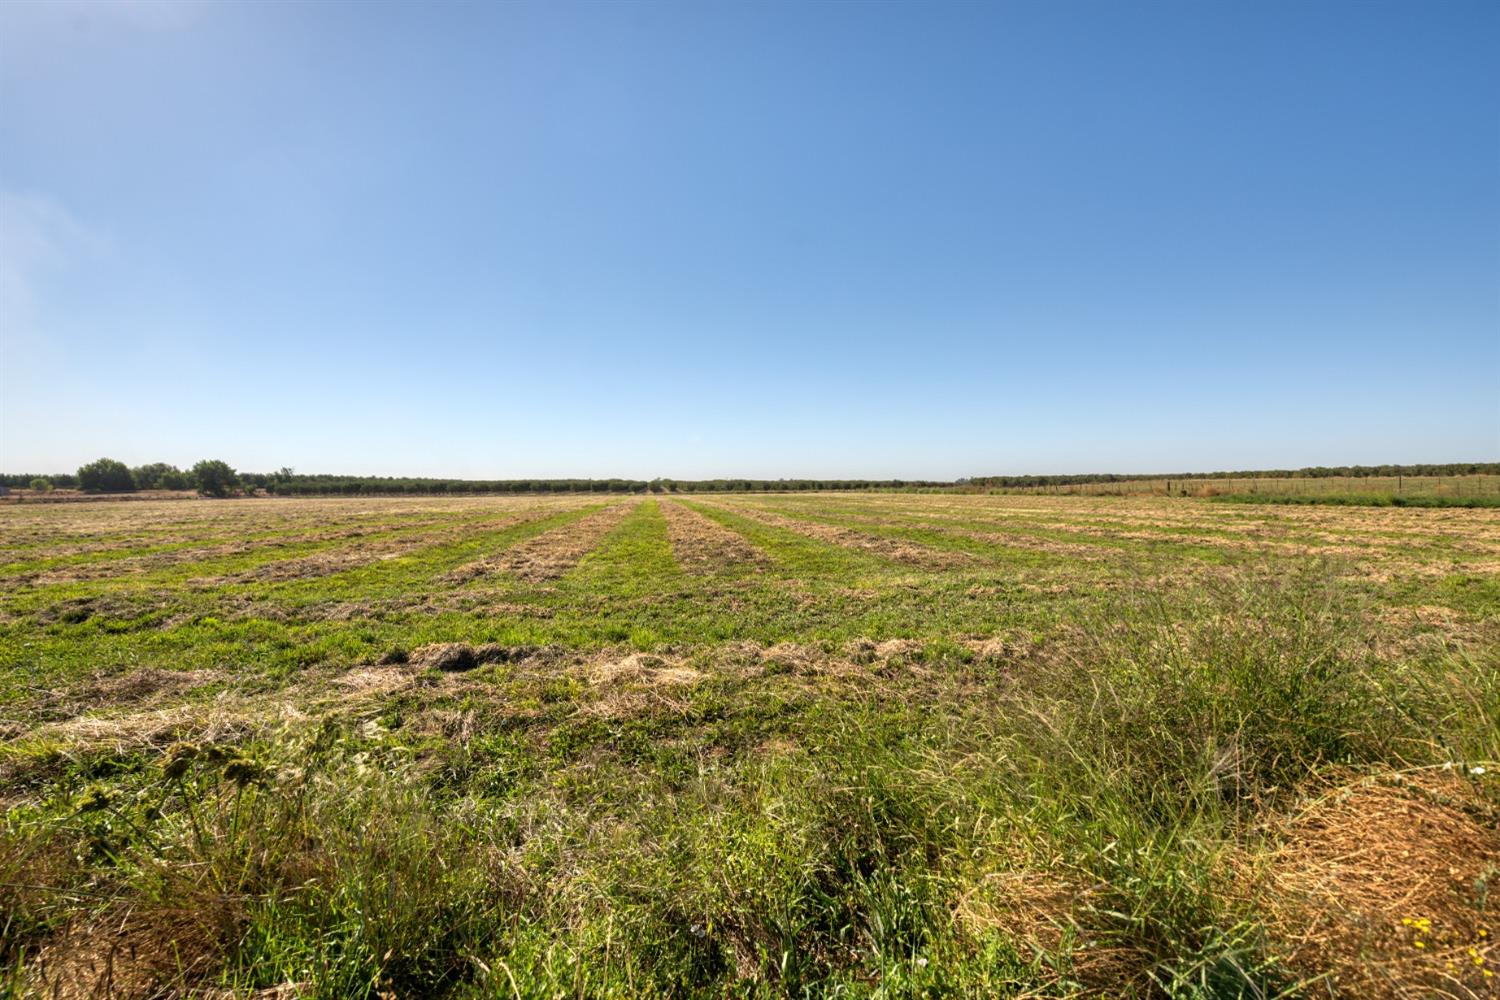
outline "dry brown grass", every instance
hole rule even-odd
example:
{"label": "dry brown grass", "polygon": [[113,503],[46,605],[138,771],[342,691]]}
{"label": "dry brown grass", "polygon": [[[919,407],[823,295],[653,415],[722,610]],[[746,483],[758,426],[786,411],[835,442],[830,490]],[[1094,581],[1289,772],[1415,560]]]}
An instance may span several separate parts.
{"label": "dry brown grass", "polygon": [[463,582],[499,572],[509,573],[528,582],[540,582],[561,576],[585,557],[638,506],[639,501],[612,504],[605,509],[523,541],[497,554],[462,566],[445,576],[447,582]]}
{"label": "dry brown grass", "polygon": [[29,993],[45,1000],[137,1000],[202,995],[196,987],[206,986],[222,965],[225,941],[233,940],[233,918],[219,907],[155,908],[145,913],[128,907],[117,907],[93,919],[77,922],[45,944],[30,969]]}
{"label": "dry brown grass", "polygon": [[[1148,981],[1151,959],[1128,947],[1110,944],[1090,926],[1094,906],[1100,903],[1103,889],[1067,872],[1023,868],[990,873],[959,897],[953,911],[956,923],[970,934],[981,937],[998,931],[1009,939],[1019,954],[1052,964],[1052,985],[1057,987],[1064,978],[1091,996],[1118,995],[1128,987],[1140,987]],[[1057,965],[1058,955],[1067,955],[1067,962]]]}
{"label": "dry brown grass", "polygon": [[1365,780],[1323,794],[1273,829],[1274,849],[1240,877],[1258,887],[1269,930],[1291,969],[1310,980],[1325,976],[1328,991],[1345,996],[1406,998],[1500,996],[1500,976],[1493,974],[1500,874],[1500,830],[1494,810],[1477,797],[1472,781],[1428,776],[1419,781]]}
{"label": "dry brown grass", "polygon": [[766,554],[737,533],[698,513],[674,502],[661,501],[658,506],[665,520],[674,557],[683,570],[694,573],[711,573],[727,565],[766,565],[770,560]]}
{"label": "dry brown grass", "polygon": [[[277,690],[252,693],[229,687],[207,699],[185,700],[159,697],[119,712],[121,705],[102,700],[75,705],[81,713],[65,719],[36,726],[5,745],[11,751],[32,747],[36,752],[16,752],[0,761],[0,785],[23,785],[37,774],[64,766],[71,760],[107,753],[122,755],[144,751],[160,751],[181,740],[204,744],[235,745],[252,736],[326,715],[355,713],[383,696],[413,685],[420,672],[410,664],[367,665],[337,672],[310,671],[295,683]],[[191,694],[198,674],[186,673],[189,684],[158,689],[162,695]]]}
{"label": "dry brown grass", "polygon": [[[1180,532],[1201,528],[1262,541],[1288,541],[1294,546],[1290,551],[1315,550],[1325,546],[1358,546],[1363,551],[1399,554],[1413,539],[1457,543],[1459,550],[1477,554],[1500,555],[1500,511],[1485,509],[1429,509],[1203,504],[1159,497],[1093,498],[1072,497],[1057,501],[1018,497],[903,497],[898,495],[864,498],[840,511],[857,516],[914,517],[937,524],[944,520],[982,521],[1110,537],[1136,537],[1146,540],[1184,540],[1216,547],[1233,542],[1222,534],[1191,535]],[[782,503],[790,510],[809,502],[799,499]],[[1154,533],[1148,529],[1177,529],[1173,536]]]}
{"label": "dry brown grass", "polygon": [[908,565],[932,568],[961,565],[970,561],[966,553],[936,549],[915,543],[871,534],[837,526],[804,521],[741,503],[721,502],[717,506],[754,521],[838,546],[868,553],[884,559]]}
{"label": "dry brown grass", "polygon": [[[100,579],[298,545],[349,542],[331,552],[388,552],[409,540],[414,547],[431,545],[582,505],[587,498],[561,497],[380,500],[269,500],[85,505],[85,509],[56,508],[38,509],[7,508],[1,529],[8,544],[30,547],[41,558],[54,559],[117,554],[116,558],[88,560],[7,575],[13,583],[45,585]],[[212,583],[278,578],[272,561],[261,576],[257,570],[223,577],[202,577]],[[279,561],[294,565],[306,558],[315,576],[319,559],[332,553],[312,553]],[[135,552],[131,550],[166,545],[181,546],[158,552]],[[367,542],[373,534],[387,536]]]}
{"label": "dry brown grass", "polygon": [[690,687],[704,676],[677,657],[633,653],[621,656],[607,654],[583,664],[579,672],[590,687],[590,697],[584,702],[583,712],[605,718],[622,718],[651,710],[686,711],[688,703],[677,695],[675,689]]}

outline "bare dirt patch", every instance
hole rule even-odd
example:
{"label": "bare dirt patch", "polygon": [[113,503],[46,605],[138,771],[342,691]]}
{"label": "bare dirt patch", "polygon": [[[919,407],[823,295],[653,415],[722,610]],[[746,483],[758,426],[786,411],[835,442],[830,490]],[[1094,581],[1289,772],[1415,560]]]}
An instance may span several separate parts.
{"label": "bare dirt patch", "polygon": [[124,595],[106,594],[97,596],[65,599],[43,608],[35,613],[34,620],[39,624],[80,624],[95,618],[121,620],[133,619],[160,609],[166,605],[164,601],[135,594]]}
{"label": "bare dirt patch", "polygon": [[494,643],[475,645],[459,642],[435,644],[419,648],[410,655],[410,662],[414,667],[450,672],[467,671],[488,663],[517,661],[530,656],[537,651],[532,647],[509,647]]}

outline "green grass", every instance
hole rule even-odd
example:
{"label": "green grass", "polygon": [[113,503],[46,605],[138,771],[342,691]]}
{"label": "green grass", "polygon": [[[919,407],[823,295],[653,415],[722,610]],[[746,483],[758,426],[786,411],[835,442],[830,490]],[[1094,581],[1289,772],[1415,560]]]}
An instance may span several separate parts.
{"label": "green grass", "polygon": [[[1455,559],[1494,559],[1496,525],[1484,510],[1432,525],[1459,535],[1451,547],[1420,534],[1421,525],[1346,520],[1354,512],[1306,511],[1317,527],[1274,520],[1286,514],[1169,499],[1150,509],[1076,500],[762,497],[685,505],[764,550],[770,561],[748,573],[685,574],[673,557],[672,534],[655,498],[635,504],[589,552],[555,576],[453,578],[452,570],[548,533],[569,531],[600,507],[509,501],[415,524],[411,508],[394,503],[346,547],[394,535],[420,542],[402,556],[301,579],[194,585],[223,573],[224,556],[73,582],[21,583],[0,594],[0,990],[46,995],[49,981],[97,984],[87,957],[109,956],[127,996],[228,990],[229,996],[288,986],[302,997],[981,997],[1078,995],[1216,997],[1364,995],[1359,969],[1377,968],[1417,996],[1434,985],[1409,944],[1369,933],[1369,923],[1428,912],[1305,911],[1312,904],[1266,879],[1289,863],[1282,830],[1327,797],[1354,795],[1362,780],[1418,782],[1429,807],[1500,853],[1500,594],[1484,570],[1452,571]],[[1454,912],[1473,913],[1454,955],[1470,963],[1442,982],[1452,995],[1483,995],[1482,967],[1463,956],[1490,953],[1474,927],[1495,925],[1490,885],[1500,874],[1473,851],[1443,859],[1461,879]],[[736,513],[737,503],[971,558],[923,568],[844,547]],[[245,566],[318,543],[297,505],[225,509],[258,520]],[[1202,524],[1147,539],[1100,536],[1115,518],[1189,514]],[[97,527],[88,511],[50,512],[29,530],[75,544]],[[424,646],[472,644],[476,667],[456,672],[424,666]],[[1328,555],[1245,547],[1243,538],[1323,538]],[[1012,514],[1018,538],[1091,546],[1097,557],[1003,545]],[[110,557],[170,550],[180,540],[169,522]],[[1323,966],[1293,951],[1300,934],[1331,934]],[[1367,878],[1404,878],[1400,842]],[[529,518],[504,528],[483,527],[505,509]],[[1412,825],[1412,847],[1441,826]],[[86,618],[55,613],[91,601]]]}

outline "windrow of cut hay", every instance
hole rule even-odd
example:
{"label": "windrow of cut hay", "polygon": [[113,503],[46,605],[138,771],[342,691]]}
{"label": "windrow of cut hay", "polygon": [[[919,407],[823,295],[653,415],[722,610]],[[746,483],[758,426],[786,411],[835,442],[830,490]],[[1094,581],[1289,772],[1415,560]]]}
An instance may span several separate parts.
{"label": "windrow of cut hay", "polygon": [[[334,528],[305,523],[263,524],[260,531],[229,538],[218,537],[195,542],[167,533],[151,541],[160,551],[131,552],[142,545],[119,546],[57,559],[57,565],[8,577],[11,583],[45,586],[111,578],[127,574],[143,575],[177,567],[242,556],[257,561],[255,566],[232,574],[200,576],[208,585],[255,580],[270,581],[325,574],[378,559],[383,554],[420,549],[428,544],[427,538],[455,538],[544,516],[550,509],[541,508],[531,513],[509,513],[497,518],[455,518],[423,517],[362,522]],[[121,553],[113,558],[99,558],[115,552]],[[404,548],[403,539],[414,539]]]}
{"label": "windrow of cut hay", "polygon": [[665,520],[674,558],[683,569],[692,573],[712,573],[728,567],[766,565],[770,559],[764,552],[734,531],[676,502],[660,501],[659,508]]}
{"label": "windrow of cut hay", "polygon": [[[1004,549],[1043,553],[1087,560],[1098,560],[1111,557],[1110,546],[1082,541],[1070,541],[1044,537],[1047,532],[1063,532],[1061,528],[1044,524],[1016,522],[996,525],[1000,530],[988,530],[971,521],[955,524],[937,517],[906,517],[893,512],[880,515],[839,514],[839,519],[845,523],[876,528],[910,528],[958,539],[974,541]],[[818,516],[821,512],[809,509],[809,516]],[[1075,530],[1067,529],[1066,534],[1081,534]]]}
{"label": "windrow of cut hay", "polygon": [[864,552],[889,561],[923,568],[942,568],[959,566],[969,562],[969,556],[963,552],[943,550],[904,540],[886,537],[837,526],[807,521],[740,503],[720,501],[713,506],[759,523],[844,548]]}
{"label": "windrow of cut hay", "polygon": [[450,582],[462,582],[498,573],[507,573],[527,582],[540,582],[562,576],[591,552],[632,512],[639,506],[639,500],[612,504],[604,509],[537,535],[491,556],[464,565],[448,574],[445,579]]}
{"label": "windrow of cut hay", "polygon": [[453,524],[445,521],[427,522],[413,526],[406,525],[363,542],[354,547],[320,551],[310,555],[268,562],[238,573],[196,580],[196,586],[216,586],[224,583],[271,582],[325,576],[377,562],[398,558],[463,540],[478,534],[503,531],[553,515],[561,509],[553,504],[527,510]]}
{"label": "windrow of cut hay", "polygon": [[[1500,573],[1500,513],[1489,511],[1425,511],[1429,518],[1412,521],[1409,511],[1395,510],[1396,518],[1386,519],[1389,509],[1373,513],[1352,510],[1312,517],[1277,514],[1225,518],[1205,505],[1145,498],[1115,502],[1115,509],[1096,509],[1099,502],[1080,499],[1063,508],[1044,512],[951,502],[864,504],[846,502],[828,507],[803,501],[782,505],[789,513],[835,517],[852,526],[908,527],[1011,549],[1037,551],[1095,561],[1105,559],[1123,549],[1193,547],[1274,557],[1331,557],[1357,564],[1363,573],[1385,579],[1401,575],[1434,577],[1456,572]],[[1466,518],[1459,524],[1445,523],[1454,512]]]}

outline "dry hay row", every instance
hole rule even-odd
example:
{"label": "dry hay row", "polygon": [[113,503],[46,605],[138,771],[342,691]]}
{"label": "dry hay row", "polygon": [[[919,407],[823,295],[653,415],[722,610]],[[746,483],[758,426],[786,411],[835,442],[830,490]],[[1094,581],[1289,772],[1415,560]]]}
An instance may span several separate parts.
{"label": "dry hay row", "polygon": [[[110,578],[130,572],[147,572],[172,566],[275,549],[293,545],[351,541],[392,530],[389,526],[361,526],[306,535],[285,535],[191,547],[103,561],[95,561],[20,574],[6,578],[12,584],[48,585]],[[406,525],[399,529],[403,534],[445,522],[438,520],[429,520]],[[320,558],[325,552],[308,556],[292,556],[286,562]],[[236,577],[223,577],[219,582],[257,578],[243,575]]]}
{"label": "dry hay row", "polygon": [[[577,675],[602,702],[583,706],[585,711],[607,715],[624,715],[625,704],[611,696],[623,687],[676,687],[699,680],[708,671],[752,676],[770,669],[802,676],[862,677],[892,670],[925,671],[918,663],[925,645],[909,639],[858,639],[833,652],[814,645],[787,643],[768,646],[752,641],[730,643],[695,657],[683,651],[647,655],[620,648],[587,653],[556,646],[510,646],[456,642],[433,643],[408,651],[394,648],[378,661],[335,670],[311,669],[286,686],[269,691],[247,691],[231,684],[207,699],[194,692],[230,678],[219,670],[172,671],[149,666],[119,674],[98,673],[67,694],[54,693],[31,707],[43,721],[17,721],[0,728],[0,746],[35,742],[72,754],[105,749],[120,753],[163,748],[175,740],[234,741],[249,732],[364,705],[370,699],[410,688],[457,683],[457,676],[486,664],[503,663],[522,673]],[[1037,647],[1021,640],[966,639],[960,643],[978,658],[1018,662],[1037,654]],[[0,785],[32,764],[23,754],[0,759]]]}
{"label": "dry hay row", "polygon": [[[858,524],[876,527],[905,527],[942,534],[949,537],[977,541],[1003,548],[1071,556],[1086,560],[1098,560],[1107,557],[1111,550],[1107,547],[1085,542],[1067,542],[1037,537],[1029,533],[1033,527],[1037,530],[1050,530],[1047,524],[1028,525],[1018,530],[1006,530],[1004,525],[994,525],[1001,530],[992,531],[967,527],[962,525],[941,523],[939,519],[927,519],[917,524],[903,524],[878,517],[851,515],[840,515],[845,520]],[[1057,530],[1074,530],[1059,523]]]}
{"label": "dry hay row", "polygon": [[449,583],[461,583],[496,573],[509,573],[527,582],[536,582],[559,577],[579,562],[590,552],[632,512],[639,506],[639,501],[614,504],[598,512],[560,526],[528,539],[491,556],[465,564],[445,575],[442,580]]}
{"label": "dry hay row", "polygon": [[1457,768],[1365,779],[1331,791],[1271,826],[1272,852],[1239,859],[1234,881],[1250,888],[1267,920],[1272,939],[1292,970],[1303,976],[1328,976],[1329,987],[1339,995],[1403,998],[1500,996],[1500,974],[1493,973],[1500,906],[1485,886],[1500,869],[1500,824],[1477,784],[1481,779],[1460,777]]}
{"label": "dry hay row", "polygon": [[[1273,537],[1273,528],[1285,533],[1286,526],[1257,521],[1231,525],[1214,523],[1212,527],[1230,532],[1239,537],[1142,530],[1139,522],[1105,518],[1116,523],[1103,525],[1082,523],[1061,518],[1028,518],[1012,527],[998,521],[991,530],[944,522],[974,519],[974,511],[948,515],[917,514],[887,508],[891,517],[883,518],[874,513],[839,513],[840,518],[854,524],[878,526],[896,523],[892,518],[915,517],[921,522],[910,526],[1008,548],[1042,552],[1094,560],[1106,557],[1110,547],[1083,541],[1062,541],[1035,537],[1031,532],[1052,530],[1093,538],[1168,547],[1190,545],[1236,551],[1342,557],[1360,562],[1377,553],[1382,561],[1384,578],[1390,578],[1391,567],[1411,576],[1438,576],[1465,570],[1486,573],[1495,571],[1496,562],[1488,560],[1465,562],[1454,560],[1420,561],[1401,557],[1408,546],[1346,534],[1321,533],[1314,540],[1294,541]],[[1203,521],[1149,520],[1154,527],[1204,527]],[[1469,556],[1493,554],[1491,549],[1481,545],[1467,545],[1458,551]],[[815,514],[806,508],[793,508],[798,513]]]}
{"label": "dry hay row", "polygon": [[[210,587],[230,583],[285,580],[301,577],[325,575],[382,558],[436,544],[432,539],[460,537],[477,530],[492,530],[494,525],[509,525],[522,517],[514,515],[494,521],[468,522],[450,528],[448,519],[429,519],[400,525],[369,525],[300,536],[286,536],[221,543],[212,546],[188,548],[31,572],[7,578],[11,583],[44,586],[112,578],[130,573],[144,573],[179,565],[258,552],[270,553],[285,546],[346,542],[354,545],[337,545],[308,554],[270,559],[256,567],[230,574],[194,578],[198,587]],[[423,534],[415,541],[407,541],[415,533],[438,527],[439,532]],[[377,534],[390,536],[362,544],[358,540]]]}
{"label": "dry hay row", "polygon": [[[887,538],[844,528],[808,523],[763,510],[734,506],[733,511],[774,526],[781,527],[848,547],[864,549],[897,561],[932,567],[947,567],[961,564],[972,558],[966,553],[935,549],[918,543]],[[931,530],[951,537],[972,540],[1005,548],[1069,556],[1087,560],[1107,559],[1113,550],[1092,544],[1054,541],[1019,533],[977,531],[955,527],[923,525],[921,530]],[[884,523],[876,519],[861,519],[862,523],[877,525]]]}
{"label": "dry hay row", "polygon": [[[1045,517],[1027,513],[1023,518],[1012,512],[932,504],[923,508],[852,504],[823,509],[801,504],[782,508],[793,514],[835,516],[852,523],[878,525],[900,524],[921,529],[978,537],[1035,531],[1056,531],[1095,537],[1237,547],[1264,544],[1279,544],[1292,547],[1297,543],[1274,541],[1274,535],[1287,533],[1287,526],[1258,523],[1222,524],[1201,517],[1131,516],[1098,513],[1087,520],[1078,518],[1075,511],[1055,510]],[[1156,529],[1175,529],[1224,531],[1224,536],[1205,534],[1180,534]],[[1342,536],[1324,539],[1330,544],[1346,541]]]}
{"label": "dry hay row", "polygon": [[509,513],[503,516],[450,524],[442,521],[424,523],[418,527],[442,526],[438,530],[424,532],[412,538],[412,530],[403,529],[392,537],[356,547],[328,550],[290,559],[269,562],[242,572],[225,576],[202,578],[194,582],[199,586],[210,587],[227,583],[270,582],[326,576],[381,561],[385,561],[459,541],[477,533],[502,531],[557,513],[552,507],[540,507],[530,511]]}
{"label": "dry hay row", "polygon": [[715,503],[715,507],[760,523],[844,548],[865,552],[887,560],[909,565],[927,567],[951,567],[969,562],[969,556],[964,553],[937,549],[911,542],[874,535],[846,528],[804,521],[773,512],[736,503]]}
{"label": "dry hay row", "polygon": [[664,500],[659,502],[659,508],[665,520],[674,558],[685,571],[692,573],[712,573],[725,566],[768,565],[771,559],[761,550],[736,532],[679,503]]}
{"label": "dry hay row", "polygon": [[1045,522],[1077,525],[1080,515],[1101,521],[1191,528],[1203,526],[1242,534],[1283,533],[1289,530],[1323,530],[1326,541],[1337,544],[1375,535],[1384,537],[1463,538],[1467,543],[1486,544],[1500,543],[1500,512],[1484,509],[1375,508],[1308,505],[1242,505],[1158,498],[1110,498],[1109,502],[1071,500],[1064,505],[1016,506],[953,498],[935,498],[932,503],[922,505],[922,512],[953,511],[961,516],[1036,517]]}
{"label": "dry hay row", "polygon": [[[186,518],[144,517],[109,524],[109,532],[71,530],[74,526],[66,522],[48,525],[44,522],[31,525],[31,531],[18,531],[15,520],[0,520],[5,535],[19,543],[47,546],[47,558],[62,558],[110,552],[124,552],[168,541],[206,550],[222,545],[255,542],[259,535],[276,542],[285,539],[309,541],[388,529],[394,513],[435,514],[429,510],[424,511],[368,513],[332,518],[304,511],[267,510],[247,513],[237,518]],[[443,518],[407,523],[442,523]],[[131,529],[123,535],[120,528]]]}
{"label": "dry hay row", "polygon": [[1149,516],[1126,517],[1100,512],[1090,515],[1097,524],[1083,524],[1075,530],[1092,531],[1118,524],[1149,528],[1209,529],[1242,538],[1273,541],[1297,549],[1358,546],[1362,550],[1398,553],[1409,549],[1414,542],[1446,541],[1460,543],[1455,550],[1476,555],[1494,555],[1500,545],[1500,532],[1493,531],[1494,521],[1463,515],[1494,513],[1489,511],[1325,507],[1321,508],[1267,505],[1258,508],[1221,510],[1235,505],[1198,504],[1187,512],[1149,512]]}
{"label": "dry hay row", "polygon": [[[46,559],[67,558],[105,552],[123,552],[119,558],[42,568],[7,577],[11,582],[64,582],[117,575],[121,570],[146,569],[239,554],[262,548],[353,539],[394,532],[408,534],[421,528],[477,531],[496,515],[510,516],[538,509],[557,509],[579,504],[579,499],[548,500],[501,498],[464,498],[417,504],[400,504],[354,511],[323,506],[282,510],[278,501],[254,501],[252,510],[236,506],[229,516],[172,519],[145,517],[112,520],[109,529],[132,528],[132,537],[99,542],[71,529],[68,522],[40,526],[0,515],[0,542],[47,543]],[[182,547],[162,552],[130,554],[134,547],[185,542]],[[27,527],[51,527],[52,531],[22,530]]]}

